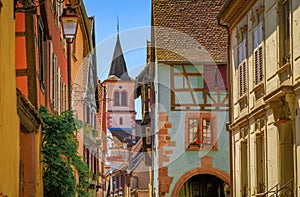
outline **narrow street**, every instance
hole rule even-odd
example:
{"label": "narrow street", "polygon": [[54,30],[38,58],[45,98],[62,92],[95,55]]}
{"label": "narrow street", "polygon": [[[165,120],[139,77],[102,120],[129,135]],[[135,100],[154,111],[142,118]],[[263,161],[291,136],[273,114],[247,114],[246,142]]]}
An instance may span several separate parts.
{"label": "narrow street", "polygon": [[0,0],[0,197],[203,197],[300,197],[300,22],[300,0],[147,0],[111,1],[79,0]]}

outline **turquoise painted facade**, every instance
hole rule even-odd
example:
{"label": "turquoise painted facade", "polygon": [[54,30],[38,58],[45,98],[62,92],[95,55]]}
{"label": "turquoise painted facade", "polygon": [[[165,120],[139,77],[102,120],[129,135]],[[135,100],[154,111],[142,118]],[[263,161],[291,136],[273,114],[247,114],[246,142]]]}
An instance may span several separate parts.
{"label": "turquoise painted facade", "polygon": [[[159,121],[159,112],[166,112],[168,116],[168,121],[172,126],[172,128],[168,129],[168,135],[170,136],[170,140],[175,142],[176,146],[165,146],[163,151],[172,151],[173,153],[168,155],[169,157],[169,162],[163,162],[163,167],[168,167],[168,177],[172,177],[172,182],[170,185],[168,193],[164,193],[164,196],[172,196],[172,193],[175,188],[177,183],[180,178],[193,169],[198,168],[204,168],[201,165],[201,158],[205,156],[210,156],[212,159],[212,168],[221,170],[227,174],[229,179],[230,170],[229,149],[229,135],[226,129],[226,124],[228,121],[228,111],[219,111],[215,110],[207,111],[192,110],[182,111],[171,111],[171,86],[170,81],[171,77],[171,67],[165,64],[155,63],[155,69],[156,71],[154,81],[156,82],[155,89],[156,95],[155,99],[156,101],[154,113],[154,119]],[[218,146],[217,150],[200,150],[194,151],[190,150],[186,150],[186,136],[185,132],[186,122],[186,115],[190,113],[213,113],[217,115],[218,139]],[[154,196],[161,196],[160,185],[159,180],[160,176],[159,169],[162,167],[158,165],[160,161],[159,154],[159,145],[158,145],[160,136],[159,133],[160,122],[155,120],[153,128],[156,133],[154,141],[155,143],[153,157],[153,180]],[[225,104],[228,104],[227,100]]]}

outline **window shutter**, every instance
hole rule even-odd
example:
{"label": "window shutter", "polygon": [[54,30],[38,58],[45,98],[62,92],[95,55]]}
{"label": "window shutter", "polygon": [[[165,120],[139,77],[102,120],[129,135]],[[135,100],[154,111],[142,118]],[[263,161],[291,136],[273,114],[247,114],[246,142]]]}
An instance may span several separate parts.
{"label": "window shutter", "polygon": [[54,70],[53,75],[53,82],[54,80],[53,89],[53,106],[54,110],[57,110],[57,58],[54,54],[54,63],[53,72]]}
{"label": "window shutter", "polygon": [[243,64],[243,94],[247,93],[246,92],[247,83],[246,68],[246,61],[244,61]]}
{"label": "window shutter", "polygon": [[253,33],[254,39],[254,72],[255,77],[254,81],[255,85],[259,84],[263,79],[263,50],[262,46],[263,38],[263,24],[264,23],[260,22],[255,29]]}
{"label": "window shutter", "polygon": [[243,72],[242,67],[240,64],[239,71],[239,88],[240,96],[244,95],[243,94],[243,76],[242,78],[243,74],[242,70]]}
{"label": "window shutter", "polygon": [[256,86],[259,82],[259,63],[258,54],[258,50],[255,50],[254,55],[254,68],[255,74],[254,72],[255,76],[255,84]]}
{"label": "window shutter", "polygon": [[262,81],[264,76],[263,69],[263,49],[261,45],[258,50],[259,68],[259,79],[260,83]]}
{"label": "window shutter", "polygon": [[66,110],[66,102],[67,92],[67,88],[65,82],[64,84],[64,102],[63,100],[64,106],[64,110]]}
{"label": "window shutter", "polygon": [[54,59],[53,48],[52,41],[50,41],[49,44],[49,93],[50,101],[50,105],[53,105],[53,75]]}
{"label": "window shutter", "polygon": [[59,114],[61,113],[60,109],[61,111],[60,101],[61,103],[61,93],[60,95],[61,91],[61,80],[60,67],[58,67],[57,80],[58,80],[57,83],[57,109]]}

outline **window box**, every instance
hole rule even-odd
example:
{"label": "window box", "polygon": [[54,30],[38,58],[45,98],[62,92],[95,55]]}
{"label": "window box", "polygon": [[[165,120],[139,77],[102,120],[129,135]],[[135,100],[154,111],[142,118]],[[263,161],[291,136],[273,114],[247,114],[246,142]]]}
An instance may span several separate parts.
{"label": "window box", "polygon": [[193,150],[198,151],[200,149],[200,145],[198,144],[199,145],[195,144],[190,144],[192,145],[189,145],[187,149],[189,150]]}

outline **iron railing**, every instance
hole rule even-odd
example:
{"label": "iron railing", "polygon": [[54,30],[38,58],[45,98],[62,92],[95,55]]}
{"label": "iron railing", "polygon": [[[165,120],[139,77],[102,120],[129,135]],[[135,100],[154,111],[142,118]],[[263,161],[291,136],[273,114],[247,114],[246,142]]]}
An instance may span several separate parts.
{"label": "iron railing", "polygon": [[271,194],[271,193],[273,194],[269,197],[279,197],[279,192],[286,189],[287,191],[283,194],[287,194],[285,195],[288,196],[290,195],[288,194],[292,194],[290,196],[293,196],[293,190],[287,186],[294,181],[293,177],[292,179],[291,179],[280,187],[279,188],[280,184],[279,183],[274,186],[262,195],[262,197],[264,197],[268,195],[266,194]]}

